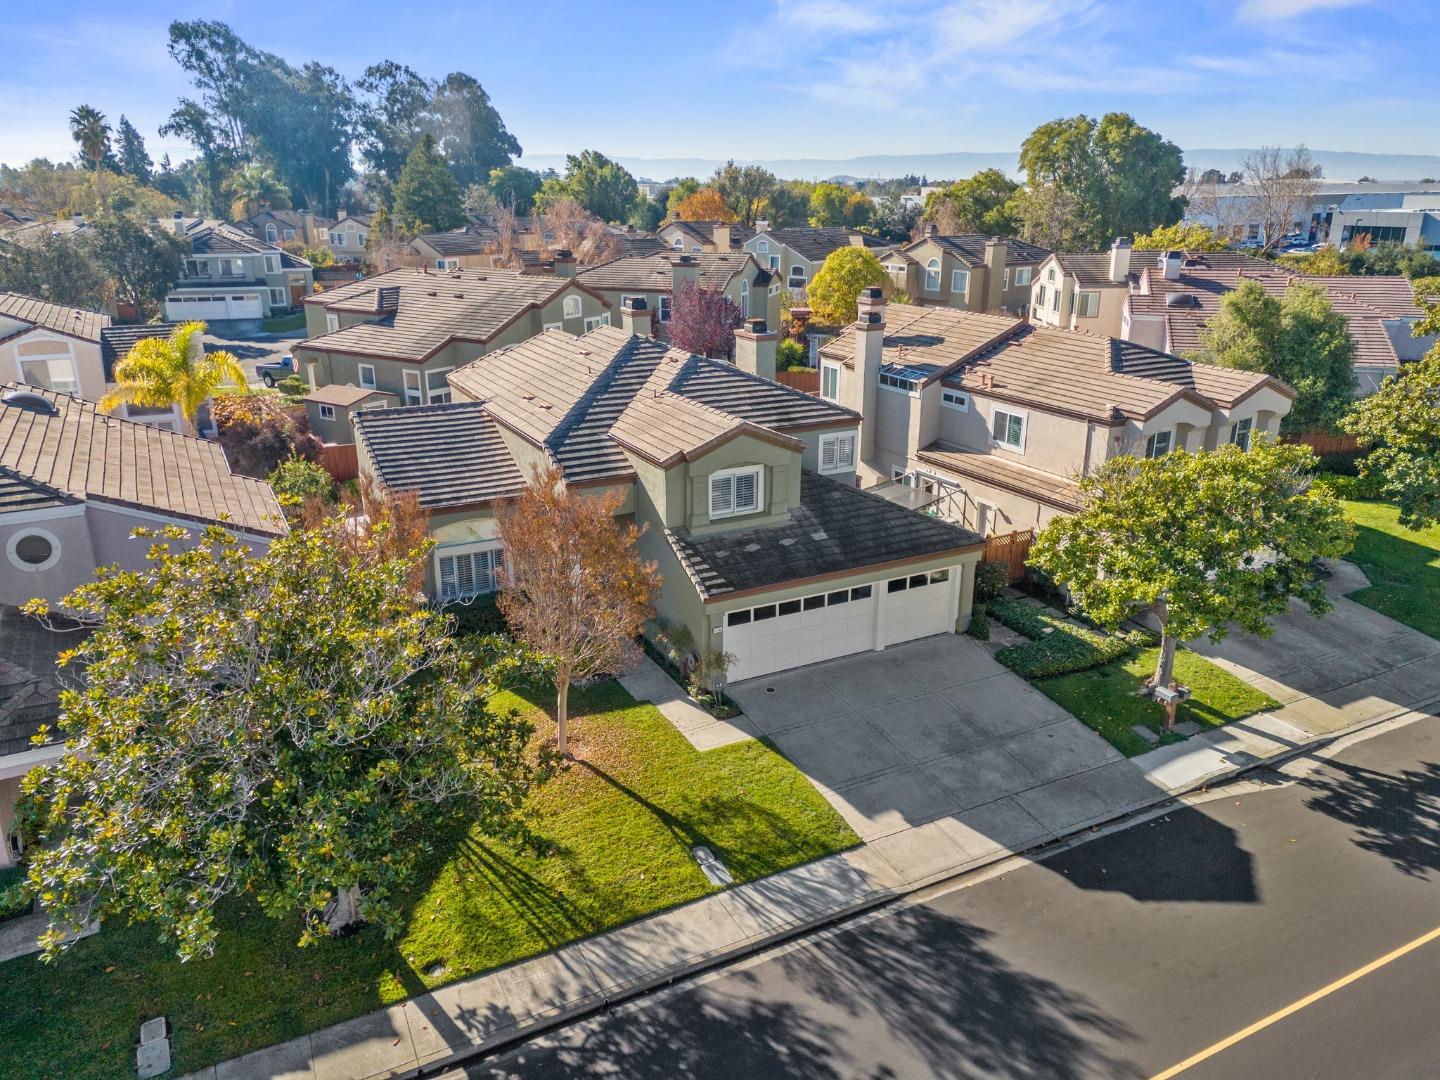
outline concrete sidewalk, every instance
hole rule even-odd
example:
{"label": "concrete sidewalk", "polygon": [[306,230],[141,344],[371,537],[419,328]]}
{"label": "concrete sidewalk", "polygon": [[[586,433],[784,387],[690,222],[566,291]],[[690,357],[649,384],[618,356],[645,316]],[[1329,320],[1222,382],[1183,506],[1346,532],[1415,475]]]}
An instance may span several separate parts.
{"label": "concrete sidewalk", "polygon": [[[1281,700],[1284,707],[1127,760],[1100,757],[1088,767],[1069,761],[1065,775],[1042,786],[1029,802],[1006,796],[927,820],[891,818],[866,846],[722,892],[516,965],[452,984],[403,1003],[192,1074],[198,1080],[265,1078],[340,1080],[404,1076],[535,1035],[675,980],[714,967],[927,885],[1034,848],[1377,723],[1400,717],[1434,716],[1440,700],[1440,643],[1342,598],[1330,624],[1298,612],[1281,620],[1274,638],[1261,640],[1242,635],[1199,650]],[[651,699],[696,744],[723,745],[770,725],[759,715],[718,728],[656,668],[626,680],[631,692]],[[1333,584],[1337,593],[1357,587],[1346,571]]]}

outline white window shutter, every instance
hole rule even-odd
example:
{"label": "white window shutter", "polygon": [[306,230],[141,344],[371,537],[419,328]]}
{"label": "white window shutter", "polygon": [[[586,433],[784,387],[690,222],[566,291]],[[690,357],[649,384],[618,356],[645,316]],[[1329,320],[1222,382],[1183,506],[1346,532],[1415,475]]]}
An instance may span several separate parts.
{"label": "white window shutter", "polygon": [[733,490],[733,477],[712,477],[710,483],[710,516],[714,516],[730,512],[734,505]]}
{"label": "white window shutter", "polygon": [[752,472],[735,475],[734,480],[734,505],[737,510],[752,510],[758,508],[758,492],[757,475]]}
{"label": "white window shutter", "polygon": [[832,470],[836,467],[837,455],[840,440],[835,438],[821,440],[821,447],[820,460],[822,472]]}

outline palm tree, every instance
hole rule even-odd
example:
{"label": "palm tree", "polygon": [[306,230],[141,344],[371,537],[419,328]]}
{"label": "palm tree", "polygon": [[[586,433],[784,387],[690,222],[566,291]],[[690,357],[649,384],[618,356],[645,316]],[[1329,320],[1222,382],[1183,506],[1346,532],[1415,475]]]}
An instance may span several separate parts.
{"label": "palm tree", "polygon": [[146,338],[136,343],[126,358],[115,366],[114,375],[117,386],[100,400],[100,408],[109,411],[122,404],[151,408],[177,407],[193,431],[200,406],[225,384],[232,383],[248,392],[247,378],[237,358],[228,351],[205,352],[196,338],[207,330],[205,322],[193,321],[178,325],[168,338]]}
{"label": "palm tree", "polygon": [[271,167],[252,161],[231,174],[222,185],[222,190],[232,198],[231,214],[237,218],[248,218],[257,213],[260,206],[266,205],[273,209],[285,209],[290,207],[290,192]]}
{"label": "palm tree", "polygon": [[92,170],[98,172],[101,163],[110,149],[110,141],[111,129],[103,113],[88,105],[81,105],[72,111],[70,118],[70,128],[74,141],[79,144],[85,156],[90,159]]}

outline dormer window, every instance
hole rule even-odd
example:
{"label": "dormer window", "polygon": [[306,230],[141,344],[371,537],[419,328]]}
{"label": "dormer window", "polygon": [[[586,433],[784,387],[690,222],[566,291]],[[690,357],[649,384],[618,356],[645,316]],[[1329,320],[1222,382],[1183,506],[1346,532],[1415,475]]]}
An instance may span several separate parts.
{"label": "dormer window", "polygon": [[1153,434],[1147,438],[1145,454],[1146,458],[1156,458],[1163,457],[1171,451],[1173,435],[1171,431],[1164,431]]}
{"label": "dormer window", "polygon": [[821,473],[829,473],[851,471],[855,466],[855,436],[851,434],[822,435],[819,445],[819,461]]}
{"label": "dormer window", "polygon": [[1229,442],[1246,451],[1250,449],[1253,426],[1253,418],[1245,418],[1230,425]]}
{"label": "dormer window", "polygon": [[751,466],[712,473],[709,479],[709,518],[714,519],[756,512],[761,508],[763,492],[763,466]]}
{"label": "dormer window", "polygon": [[273,244],[278,240],[278,233],[276,227],[273,223],[267,223],[265,227],[265,233],[266,241]]}
{"label": "dormer window", "polygon": [[940,280],[941,266],[939,258],[929,260],[926,269],[924,283],[924,290],[928,292],[938,292],[940,288]]}

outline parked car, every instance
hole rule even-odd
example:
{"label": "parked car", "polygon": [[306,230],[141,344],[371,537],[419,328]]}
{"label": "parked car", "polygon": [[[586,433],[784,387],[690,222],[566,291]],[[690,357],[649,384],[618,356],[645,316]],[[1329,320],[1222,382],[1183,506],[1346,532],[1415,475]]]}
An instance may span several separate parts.
{"label": "parked car", "polygon": [[1257,238],[1241,240],[1235,244],[1236,250],[1246,251],[1249,250],[1262,250],[1266,246],[1262,240]]}
{"label": "parked car", "polygon": [[256,369],[257,374],[265,386],[272,388],[280,381],[296,373],[296,365],[293,356],[287,353],[278,362],[259,364]]}

